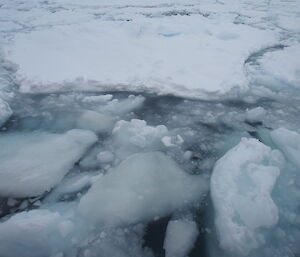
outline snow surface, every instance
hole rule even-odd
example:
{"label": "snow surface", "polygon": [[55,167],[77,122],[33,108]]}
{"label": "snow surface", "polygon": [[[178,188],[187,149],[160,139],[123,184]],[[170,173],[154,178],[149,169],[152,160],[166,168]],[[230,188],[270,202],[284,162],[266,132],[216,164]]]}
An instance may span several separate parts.
{"label": "snow surface", "polygon": [[185,206],[195,201],[199,201],[208,188],[202,176],[190,175],[183,171],[171,158],[160,152],[149,152],[147,153],[140,153],[132,155],[125,160],[118,166],[99,179],[81,199],[78,208],[79,212],[90,222],[94,224],[109,225],[114,226],[122,224],[132,224],[144,221],[152,220],[156,217],[161,217],[166,215],[181,207]]}
{"label": "snow surface", "polygon": [[242,138],[239,144],[227,152],[215,165],[211,179],[211,195],[216,213],[215,223],[219,237],[220,245],[222,248],[241,256],[247,255],[250,251],[259,247],[265,243],[265,237],[262,228],[271,228],[277,224],[279,216],[277,207],[274,202],[271,195],[273,188],[280,173],[278,163],[280,152],[274,150],[254,139]]}
{"label": "snow surface", "polygon": [[55,134],[43,132],[0,134],[0,195],[8,197],[19,197],[38,196],[49,190],[59,183],[62,179],[91,145],[97,141],[97,137],[93,132],[81,130],[71,130],[63,134]]}
{"label": "snow surface", "polygon": [[[268,28],[261,29],[241,23],[236,23],[228,18],[229,13],[228,6],[232,7],[232,12],[238,7],[238,3],[231,4],[227,3],[226,8],[220,10],[220,5],[204,3],[200,6],[196,0],[194,9],[185,11],[180,10],[182,3],[175,6],[175,10],[171,11],[161,3],[152,14],[145,3],[132,1],[133,6],[128,2],[108,3],[88,2],[84,10],[81,3],[75,2],[63,1],[66,7],[70,5],[77,14],[78,21],[74,20],[74,14],[69,10],[57,12],[51,15],[36,14],[38,18],[32,21],[34,27],[38,21],[39,28],[25,33],[17,33],[14,37],[11,44],[5,48],[6,60],[18,65],[17,80],[20,85],[20,92],[39,93],[75,90],[86,91],[97,90],[115,90],[148,91],[190,97],[212,98],[225,95],[234,89],[245,91],[248,87],[243,66],[245,61],[250,54],[262,48],[276,44],[276,33]],[[112,6],[121,4],[120,9],[129,9],[125,12],[117,12]],[[92,9],[91,3],[100,8],[99,13]],[[216,10],[219,14],[212,15]]]}

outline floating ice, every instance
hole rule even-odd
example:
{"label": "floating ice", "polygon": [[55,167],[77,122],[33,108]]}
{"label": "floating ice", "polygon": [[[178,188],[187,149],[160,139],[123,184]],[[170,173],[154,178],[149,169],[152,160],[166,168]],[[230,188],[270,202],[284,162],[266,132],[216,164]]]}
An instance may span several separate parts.
{"label": "floating ice", "polygon": [[12,114],[13,113],[10,107],[7,102],[6,102],[0,98],[0,127],[7,121]]}
{"label": "floating ice", "polygon": [[207,188],[202,177],[198,176],[189,175],[179,168],[175,162],[169,157],[160,152],[143,153],[135,154],[125,160],[117,167],[109,171],[108,174],[99,179],[82,198],[78,208],[80,212],[87,220],[96,224],[109,225],[129,224],[144,221],[148,221],[157,216],[163,216],[171,213],[178,208],[186,205],[194,201],[199,201],[202,195],[206,192]]}
{"label": "floating ice", "polygon": [[300,134],[297,133],[293,131],[284,128],[280,128],[271,132],[270,135],[273,141],[280,150],[285,154],[286,158],[296,165],[299,169],[300,167],[300,157],[299,159],[300,153]]}
{"label": "floating ice", "polygon": [[11,257],[21,256],[24,257],[32,257],[51,256],[69,248],[70,249],[71,242],[69,236],[73,229],[74,225],[71,221],[62,217],[59,213],[46,210],[34,210],[27,212],[23,212],[15,215],[6,221],[0,223],[0,256]]}
{"label": "floating ice", "polygon": [[163,125],[154,126],[150,126],[143,120],[133,119],[130,121],[126,121],[122,120],[117,122],[113,130],[113,142],[116,147],[118,155],[121,157],[126,157],[133,153],[138,152],[141,150],[149,149],[153,149],[158,150],[161,144],[160,140],[168,133],[167,127]]}
{"label": "floating ice", "polygon": [[254,139],[242,138],[239,144],[227,152],[215,165],[211,179],[211,194],[216,214],[215,223],[219,237],[221,247],[239,255],[247,255],[250,251],[259,247],[265,243],[265,236],[263,228],[269,228],[275,225],[278,220],[278,209],[272,199],[271,194],[277,178],[280,172],[277,166],[281,156],[278,150],[274,150]]}
{"label": "floating ice", "polygon": [[194,221],[188,220],[180,219],[178,220],[173,220],[169,222],[167,227],[165,240],[164,243],[164,248],[166,253],[165,256],[168,257],[183,257],[187,256],[193,247],[199,233],[197,225]]}
{"label": "floating ice", "polygon": [[93,131],[97,133],[102,133],[109,132],[111,131],[113,127],[115,122],[113,118],[107,115],[96,112],[95,111],[87,110],[81,115],[77,121],[77,128],[89,130]]}
{"label": "floating ice", "polygon": [[0,135],[0,196],[23,197],[36,196],[42,194],[55,186],[80,158],[91,145],[97,141],[97,137],[93,132],[81,130],[71,130],[63,134],[55,134],[43,132],[23,133],[12,133]]}
{"label": "floating ice", "polygon": [[144,13],[150,11],[146,8],[132,14],[128,13],[130,22],[124,22],[124,18],[112,19],[114,15],[108,19],[99,19],[77,24],[66,23],[16,35],[7,51],[9,60],[19,65],[17,73],[21,92],[53,92],[71,90],[89,91],[102,90],[128,90],[135,91],[148,90],[167,94],[171,93],[180,96],[213,98],[227,93],[234,88],[243,90],[247,89],[247,82],[244,75],[243,66],[245,60],[250,53],[275,42],[274,32],[267,29],[262,30],[243,24],[235,24],[225,18],[221,20],[209,19],[200,15],[177,16],[174,24],[174,17],[166,16],[154,17],[150,20]]}
{"label": "floating ice", "polygon": [[99,152],[97,155],[97,159],[98,159],[100,163],[109,163],[113,162],[114,158],[114,156],[112,152],[108,151],[101,151],[103,152]]}
{"label": "floating ice", "polygon": [[113,114],[120,115],[131,112],[132,111],[138,108],[142,105],[145,100],[146,99],[142,96],[138,95],[138,96],[131,95],[126,99],[119,100],[117,99],[113,99],[112,101],[108,102],[106,106],[105,107],[101,107],[100,111],[108,112]]}
{"label": "floating ice", "polygon": [[257,122],[262,121],[267,112],[266,111],[264,108],[260,107],[257,107],[249,110],[247,110],[246,115],[246,120],[249,122]]}

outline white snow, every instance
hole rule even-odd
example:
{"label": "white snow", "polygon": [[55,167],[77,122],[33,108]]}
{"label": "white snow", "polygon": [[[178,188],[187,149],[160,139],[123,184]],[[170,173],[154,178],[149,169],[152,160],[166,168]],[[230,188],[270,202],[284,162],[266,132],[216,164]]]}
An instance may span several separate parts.
{"label": "white snow", "polygon": [[165,240],[164,241],[165,257],[183,257],[187,256],[193,247],[199,233],[197,225],[194,221],[181,219],[176,220],[171,220],[168,224],[166,232]]}
{"label": "white snow", "polygon": [[0,98],[0,127],[8,120],[13,113],[10,107],[7,102],[6,102]]}
{"label": "white snow", "polygon": [[199,201],[202,195],[206,192],[207,188],[202,177],[195,175],[189,175],[179,168],[178,166],[171,158],[160,152],[150,152],[148,153],[140,153],[132,155],[115,168],[109,171],[107,175],[101,177],[81,199],[79,205],[78,209],[83,216],[91,223],[105,225],[112,225],[129,224],[152,220],[157,216],[161,217],[171,213],[178,208],[182,207],[194,201]]}
{"label": "white snow", "polygon": [[78,130],[71,130],[63,134],[55,134],[43,132],[21,133],[12,133],[0,135],[0,196],[21,197],[36,196],[48,191],[61,181],[61,180],[91,145],[97,141],[96,135],[90,131]]}
{"label": "white snow", "polygon": [[10,46],[6,48],[7,60],[17,64],[19,68],[17,76],[21,91],[29,93],[67,91],[71,90],[90,91],[116,90],[147,91],[197,98],[197,97],[208,98],[217,97],[228,93],[235,88],[242,90],[247,90],[247,82],[244,75],[243,64],[250,53],[275,42],[274,32],[270,30],[262,30],[246,25],[233,23],[224,19],[209,19],[200,15],[180,16],[160,16],[150,19],[142,14],[144,10],[140,10],[140,14],[129,13],[130,23],[121,19],[101,19],[75,24],[58,25],[44,28],[26,33],[18,33]]}
{"label": "white snow", "polygon": [[276,224],[278,220],[278,211],[277,207],[273,201],[271,194],[277,178],[280,173],[278,164],[282,157],[278,150],[274,150],[254,139],[242,138],[239,144],[227,152],[215,165],[211,179],[211,195],[216,214],[215,223],[219,237],[221,247],[234,253],[240,256],[247,255],[250,251],[259,247],[265,243],[265,240],[262,228],[270,228]]}
{"label": "white snow", "polygon": [[68,234],[72,232],[73,226],[72,222],[62,217],[59,213],[46,210],[33,210],[28,212],[23,212],[15,215],[6,221],[0,223],[0,256],[11,257],[21,256],[24,257],[34,257],[49,256],[65,249],[70,243],[67,238]]}

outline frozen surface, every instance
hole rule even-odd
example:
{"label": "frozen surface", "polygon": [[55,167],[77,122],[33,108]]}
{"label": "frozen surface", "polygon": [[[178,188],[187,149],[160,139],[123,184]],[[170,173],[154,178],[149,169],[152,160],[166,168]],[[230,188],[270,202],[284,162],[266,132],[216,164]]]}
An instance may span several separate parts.
{"label": "frozen surface", "polygon": [[55,186],[82,156],[85,152],[97,139],[96,135],[90,131],[78,130],[71,130],[63,134],[53,134],[44,132],[18,133],[4,134],[0,136],[0,142],[1,146],[0,153],[0,196],[22,197],[35,196],[42,194]]}
{"label": "frozen surface", "polygon": [[171,158],[160,152],[150,152],[148,153],[141,153],[132,155],[125,160],[117,167],[109,171],[107,175],[101,177],[81,199],[78,208],[80,212],[89,221],[95,224],[109,225],[132,224],[143,221],[152,220],[156,217],[160,217],[169,214],[178,208],[182,207],[195,201],[199,201],[207,189],[203,177],[189,175],[179,168],[178,166]]}
{"label": "frozen surface", "polygon": [[[45,8],[40,14],[33,14],[32,19],[21,16],[20,20],[28,18],[33,27],[26,33],[19,32],[14,37],[11,44],[5,50],[7,60],[18,65],[17,78],[21,91],[33,93],[40,92],[50,92],[74,90],[123,90],[129,88],[133,91],[147,90],[147,91],[191,97],[213,98],[227,94],[233,90],[245,91],[248,87],[243,68],[244,62],[251,53],[276,43],[277,34],[264,23],[264,29],[243,22],[236,22],[231,13],[239,8],[239,4],[227,2],[224,7],[217,3],[211,4],[207,1],[201,5],[196,1],[190,6],[185,3],[161,3],[151,11],[148,4],[135,1],[131,3],[87,3],[84,9],[80,3],[64,1],[62,3],[68,10],[56,12],[50,15]],[[74,12],[78,20],[74,20]],[[113,8],[119,4],[119,9]],[[50,7],[55,3],[49,2]],[[67,8],[73,8],[73,12]]]}
{"label": "frozen surface", "polygon": [[238,255],[247,255],[250,251],[259,247],[265,243],[264,232],[263,228],[269,228],[276,225],[278,221],[278,210],[272,198],[272,191],[280,172],[278,161],[280,160],[280,152],[274,150],[254,139],[242,138],[239,144],[226,153],[215,165],[211,179],[211,194],[216,214],[215,222],[220,241],[221,247]]}
{"label": "frozen surface", "polygon": [[[0,256],[57,257],[151,257],[155,256],[250,257],[287,257],[298,256],[300,252],[299,212],[300,194],[299,156],[300,98],[299,92],[300,0],[200,0],[59,0],[35,1],[0,0],[0,251]],[[211,180],[211,194],[204,196]]]}
{"label": "frozen surface", "polygon": [[199,233],[196,222],[189,220],[179,219],[177,220],[173,220],[169,222],[167,227],[166,236],[164,243],[164,248],[166,252],[165,257],[183,257],[188,256],[189,252],[193,247],[197,237]]}

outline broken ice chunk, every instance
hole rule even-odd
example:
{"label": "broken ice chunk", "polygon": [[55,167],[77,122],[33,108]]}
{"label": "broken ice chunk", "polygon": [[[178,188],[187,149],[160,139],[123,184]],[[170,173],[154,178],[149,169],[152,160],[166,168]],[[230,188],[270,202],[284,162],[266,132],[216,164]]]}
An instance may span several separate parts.
{"label": "broken ice chunk", "polygon": [[164,243],[164,248],[166,253],[165,256],[168,257],[183,257],[187,256],[193,247],[199,233],[197,225],[194,221],[188,220],[180,219],[178,220],[171,220],[168,224],[166,232],[166,235]]}
{"label": "broken ice chunk", "polygon": [[81,115],[77,121],[77,128],[89,130],[99,133],[111,132],[115,122],[114,119],[107,115],[102,114],[94,111],[88,110]]}
{"label": "broken ice chunk", "polygon": [[132,111],[135,109],[139,108],[143,103],[145,100],[145,98],[144,97],[139,95],[139,96],[130,95],[127,99],[121,100],[115,99],[110,102],[105,106],[100,108],[99,110],[103,112],[109,112],[115,114],[120,115],[131,112]]}
{"label": "broken ice chunk", "polygon": [[265,235],[262,228],[269,228],[275,225],[278,220],[278,210],[271,196],[272,191],[280,172],[279,168],[273,165],[279,160],[272,160],[280,156],[279,151],[273,150],[255,139],[242,138],[239,144],[227,152],[215,165],[211,179],[211,194],[216,215],[215,222],[220,241],[220,246],[224,249],[228,250],[238,255],[247,255],[250,251],[259,247],[265,243]]}
{"label": "broken ice chunk", "polygon": [[246,115],[246,120],[249,122],[257,122],[262,121],[267,112],[266,111],[264,108],[260,107],[257,107],[253,109],[247,110]]}
{"label": "broken ice chunk", "polygon": [[97,137],[93,132],[82,130],[71,130],[63,134],[55,134],[43,132],[2,134],[0,137],[0,195],[10,197],[30,197],[40,195],[54,187],[62,179],[85,152],[87,148],[97,141]]}
{"label": "broken ice chunk", "polygon": [[168,130],[166,126],[162,125],[155,126],[151,126],[147,125],[146,121],[137,119],[132,119],[130,122],[122,120],[117,122],[113,130],[113,142],[117,149],[117,153],[120,157],[124,157],[128,156],[133,153],[139,152],[142,149],[153,149],[158,150],[161,144],[160,139],[168,133]]}
{"label": "broken ice chunk", "polygon": [[114,158],[114,156],[112,152],[108,151],[101,151],[103,152],[99,152],[97,155],[97,159],[98,159],[100,163],[109,163],[113,162]]}
{"label": "broken ice chunk", "polygon": [[71,252],[70,242],[67,236],[73,229],[73,223],[69,220],[62,217],[59,213],[46,210],[33,210],[28,212],[23,212],[15,215],[6,221],[0,223],[0,256],[11,257],[21,256],[24,257],[32,257],[51,256],[54,250],[56,252],[69,249]]}
{"label": "broken ice chunk", "polygon": [[187,174],[169,157],[160,152],[148,152],[135,154],[126,159],[117,167],[94,183],[86,195],[82,197],[78,208],[81,214],[86,217],[88,221],[98,224],[115,225],[136,223],[142,221],[153,220],[155,216],[163,216],[171,213],[178,208],[182,207],[194,201],[200,200],[202,195],[206,192],[207,186],[204,179],[200,176]]}

